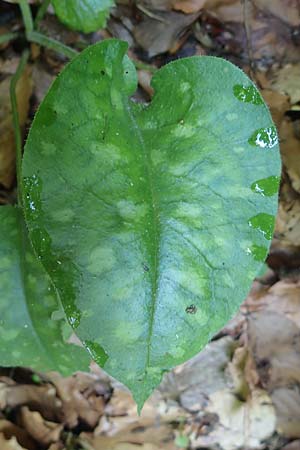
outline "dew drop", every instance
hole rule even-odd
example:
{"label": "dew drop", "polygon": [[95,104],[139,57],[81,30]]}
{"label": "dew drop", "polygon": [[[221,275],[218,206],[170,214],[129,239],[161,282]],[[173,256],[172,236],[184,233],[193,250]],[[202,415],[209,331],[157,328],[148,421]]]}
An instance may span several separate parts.
{"label": "dew drop", "polygon": [[261,128],[255,131],[249,139],[248,141],[250,145],[255,146],[262,148],[272,148],[276,145],[278,144],[278,137],[277,132],[275,126],[270,126],[272,127]]}
{"label": "dew drop", "polygon": [[69,316],[69,320],[70,324],[73,328],[77,328],[79,326],[80,322],[80,315],[78,315],[75,311],[75,314]]}
{"label": "dew drop", "polygon": [[275,220],[274,216],[266,213],[260,213],[250,218],[248,222],[249,226],[261,232],[267,240],[271,240],[272,238],[274,228]]}
{"label": "dew drop", "polygon": [[103,368],[105,364],[109,357],[109,356],[102,346],[95,342],[88,340],[87,340],[83,342],[92,357],[96,363],[100,365]]}
{"label": "dew drop", "polygon": [[264,196],[271,196],[275,195],[278,191],[279,184],[280,180],[280,177],[276,176],[269,176],[271,177],[261,179],[254,182],[251,186],[252,191],[256,193],[260,194]]}
{"label": "dew drop", "polygon": [[238,84],[233,87],[233,92],[235,97],[240,101],[244,103],[251,103],[255,105],[259,105],[263,104],[263,100],[258,90],[253,85],[247,86],[246,86]]}
{"label": "dew drop", "polygon": [[265,247],[254,244],[249,248],[247,248],[246,253],[250,255],[255,259],[253,260],[260,262],[264,262],[266,258],[268,251],[269,250]]}

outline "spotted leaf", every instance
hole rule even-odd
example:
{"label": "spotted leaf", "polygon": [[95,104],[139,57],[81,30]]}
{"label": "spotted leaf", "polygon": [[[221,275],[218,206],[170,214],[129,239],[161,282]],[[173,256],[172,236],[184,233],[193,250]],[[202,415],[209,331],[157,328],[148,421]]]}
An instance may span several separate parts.
{"label": "spotted leaf", "polygon": [[156,72],[152,80],[155,95],[150,104],[139,104],[129,98],[135,89],[134,70],[126,56],[126,43],[108,39],[85,50],[67,66],[51,87],[35,118],[27,141],[23,168],[26,217],[34,247],[57,288],[70,323],[93,357],[106,371],[129,387],[140,407],[160,381],[163,373],[199,352],[208,341],[233,315],[244,298],[268,251],[277,205],[277,193],[280,164],[276,132],[269,113],[258,92],[246,75],[227,61],[212,57],[193,57],[172,62]]}

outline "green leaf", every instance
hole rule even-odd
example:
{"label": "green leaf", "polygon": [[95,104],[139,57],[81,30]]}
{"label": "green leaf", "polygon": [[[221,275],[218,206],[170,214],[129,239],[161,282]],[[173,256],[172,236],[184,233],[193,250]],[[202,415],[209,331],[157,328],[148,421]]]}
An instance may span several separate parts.
{"label": "green leaf", "polygon": [[[60,294],[64,308],[70,322],[95,359],[106,371],[129,387],[140,407],[161,379],[163,372],[195,355],[232,316],[244,298],[268,251],[270,234],[277,207],[277,189],[272,193],[269,182],[280,174],[280,160],[274,128],[269,112],[257,92],[253,102],[249,101],[249,86],[256,89],[246,75],[227,61],[212,57],[194,57],[175,61],[159,70],[152,79],[155,96],[149,105],[138,104],[128,98],[129,88],[133,92],[132,70],[123,62],[127,44],[116,40],[107,40],[84,51],[67,66],[51,87],[34,120],[26,145],[23,169],[27,221],[34,246]],[[268,196],[252,188],[267,178]],[[259,136],[254,146],[251,138],[257,131]],[[241,89],[246,90],[247,96],[240,95]],[[266,146],[261,145],[263,138],[267,141]]]}
{"label": "green leaf", "polygon": [[27,236],[27,232],[20,210],[11,206],[0,207],[0,233],[1,237],[0,248],[0,339],[0,366],[29,366],[37,370],[56,370],[66,375],[80,369],[87,370],[89,363],[88,355],[84,349],[64,341],[63,336],[68,325],[65,320],[49,278],[41,264],[34,255]]}
{"label": "green leaf", "polygon": [[51,0],[56,14],[61,21],[70,28],[78,31],[82,31],[88,33],[104,28],[106,24],[106,20],[109,15],[109,10],[114,4],[113,0]]}

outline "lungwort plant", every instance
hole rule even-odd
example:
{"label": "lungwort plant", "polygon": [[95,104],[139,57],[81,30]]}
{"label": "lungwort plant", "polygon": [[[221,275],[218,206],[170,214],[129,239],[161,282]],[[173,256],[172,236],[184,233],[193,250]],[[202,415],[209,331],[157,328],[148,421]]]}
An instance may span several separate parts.
{"label": "lungwort plant", "polygon": [[[227,61],[213,57],[190,57],[172,62],[156,72],[151,82],[156,94],[148,105],[137,103],[130,98],[136,89],[137,79],[134,65],[126,55],[127,45],[119,40],[107,40],[88,48],[70,62],[54,82],[36,114],[26,144],[19,180],[20,207],[1,207],[0,283],[1,307],[1,365],[28,365],[40,370],[56,369],[64,373],[87,367],[90,356],[110,374],[128,386],[140,409],[166,371],[194,356],[233,315],[246,295],[267,254],[274,225],[280,168],[277,134],[268,110],[256,88],[244,73]],[[68,345],[70,327],[63,321],[65,317],[85,348]],[[29,232],[28,238],[23,213]]]}

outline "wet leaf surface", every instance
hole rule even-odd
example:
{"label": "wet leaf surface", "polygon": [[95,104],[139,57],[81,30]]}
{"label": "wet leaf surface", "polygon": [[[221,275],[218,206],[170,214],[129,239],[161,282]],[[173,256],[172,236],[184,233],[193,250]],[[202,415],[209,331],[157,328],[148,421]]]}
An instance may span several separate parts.
{"label": "wet leaf surface", "polygon": [[[243,73],[226,61],[214,58],[197,58],[178,61],[166,66],[154,75],[152,82],[155,94],[151,104],[146,108],[127,99],[135,90],[134,71],[124,55],[126,48],[123,42],[112,40],[90,47],[71,63],[53,84],[35,119],[27,141],[23,169],[26,216],[33,245],[58,290],[69,321],[98,364],[129,387],[140,407],[159,381],[165,371],[197,353],[214,333],[229,319],[245,296],[266,255],[272,234],[277,203],[276,186],[268,196],[262,188],[258,194],[250,187],[258,180],[275,180],[280,170],[277,135],[269,114],[258,93],[252,88],[252,97],[238,95],[236,88],[248,92],[252,84]],[[233,287],[236,296],[229,302]]]}

